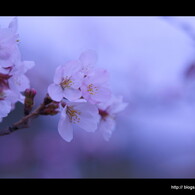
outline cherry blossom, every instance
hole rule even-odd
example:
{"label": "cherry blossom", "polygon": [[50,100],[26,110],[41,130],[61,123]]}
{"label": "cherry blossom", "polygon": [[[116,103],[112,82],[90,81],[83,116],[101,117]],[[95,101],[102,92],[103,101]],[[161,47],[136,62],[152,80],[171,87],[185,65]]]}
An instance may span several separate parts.
{"label": "cherry blossom", "polygon": [[104,104],[99,104],[99,113],[101,117],[100,122],[98,126],[98,129],[102,134],[105,140],[107,141],[109,140],[111,136],[113,131],[114,131],[116,123],[115,124],[115,119],[118,113],[122,111],[126,108],[128,104],[124,102],[123,101],[123,97],[121,96],[117,96],[119,97],[112,96],[112,99],[108,102]]}
{"label": "cherry blossom", "polygon": [[20,93],[22,92],[27,88],[29,88],[30,84],[30,82],[25,73],[34,66],[34,62],[30,61],[22,61],[21,56],[18,45],[18,34],[16,34],[17,28],[17,18],[14,18],[9,25],[8,28],[3,28],[5,29],[0,28],[0,105],[1,109],[0,114],[0,122],[4,116],[5,118],[13,108],[14,110],[15,103],[19,101],[23,103],[24,103],[24,96]]}
{"label": "cherry blossom", "polygon": [[48,92],[51,98],[56,101],[60,101],[64,98],[69,99],[67,100],[73,101],[79,99],[81,96],[81,91],[78,89],[81,87],[82,81],[83,76],[80,71],[81,67],[81,66],[80,62],[75,60],[76,61],[70,61],[63,65],[58,67],[56,70],[54,78],[54,83],[48,86]]}
{"label": "cherry blossom", "polygon": [[94,105],[91,104],[87,102],[66,102],[66,104],[61,113],[61,117],[58,124],[58,129],[59,133],[62,137],[62,138],[68,142],[70,142],[73,138],[73,125],[76,125],[82,129],[86,130],[88,132],[94,132],[97,128],[98,123],[100,118],[98,112],[98,108]]}
{"label": "cherry blossom", "polygon": [[14,18],[9,25],[9,27],[7,28],[0,28],[0,66],[3,67],[9,67],[14,65],[21,57],[20,52],[18,46],[19,37],[17,33],[16,35],[17,29],[17,18]]}
{"label": "cherry blossom", "polygon": [[2,118],[7,116],[11,110],[12,108],[12,103],[14,103],[14,93],[13,93],[9,90],[0,90],[0,109],[1,107],[0,112],[0,123],[2,120]]}
{"label": "cherry blossom", "polygon": [[83,52],[82,52],[79,58],[79,60],[81,64],[81,71],[84,75],[85,77],[94,71],[95,66],[97,62],[97,53],[93,50],[87,50]]}
{"label": "cherry blossom", "polygon": [[104,102],[109,101],[109,100],[111,97],[111,92],[109,88],[108,87],[108,73],[106,70],[102,69],[96,69],[88,75],[83,79],[83,83],[81,87],[82,95],[86,100],[93,104],[101,103]]}
{"label": "cherry blossom", "polygon": [[19,66],[14,66],[12,70],[8,73],[12,75],[8,81],[9,85],[9,88],[18,95],[18,100],[23,102],[23,95],[22,97],[21,92],[26,91],[24,90],[30,87],[30,82],[28,78],[25,74],[25,73],[35,65],[33,61],[22,61],[24,62],[19,62],[21,63],[17,65]]}
{"label": "cherry blossom", "polygon": [[54,81],[48,88],[48,92],[51,98],[56,101],[60,101],[64,98],[69,99],[67,100],[74,101],[80,99],[81,97],[93,104],[99,103],[103,102],[108,101],[111,96],[111,92],[108,86],[108,79],[109,79],[107,71],[99,68],[95,69],[94,66],[97,60],[97,54],[92,50],[88,50],[81,54],[78,60],[70,61],[63,65],[58,67],[55,72]]}

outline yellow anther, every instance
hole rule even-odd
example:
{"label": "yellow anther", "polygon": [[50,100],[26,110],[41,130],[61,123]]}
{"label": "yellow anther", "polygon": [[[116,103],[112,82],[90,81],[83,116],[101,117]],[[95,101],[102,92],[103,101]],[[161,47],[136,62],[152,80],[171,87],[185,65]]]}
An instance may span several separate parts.
{"label": "yellow anther", "polygon": [[95,95],[97,92],[98,90],[99,89],[92,84],[90,84],[89,86],[88,84],[88,89],[86,90],[90,93],[88,94]]}
{"label": "yellow anther", "polygon": [[73,106],[67,106],[66,114],[67,114],[71,122],[75,124],[80,122],[80,120],[79,115],[82,113],[80,112],[76,110],[75,110]]}
{"label": "yellow anther", "polygon": [[73,83],[73,81],[69,78],[66,77],[63,81],[62,79],[62,83],[61,81],[60,85],[63,89],[66,88],[72,87],[71,86]]}

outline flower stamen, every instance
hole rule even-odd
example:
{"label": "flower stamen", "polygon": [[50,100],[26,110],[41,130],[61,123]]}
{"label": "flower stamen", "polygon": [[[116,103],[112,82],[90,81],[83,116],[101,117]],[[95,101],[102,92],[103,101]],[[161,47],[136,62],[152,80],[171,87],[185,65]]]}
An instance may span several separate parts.
{"label": "flower stamen", "polygon": [[69,88],[73,85],[73,81],[69,78],[65,77],[67,78],[63,79],[61,83],[60,82],[60,86],[63,88],[61,89]]}
{"label": "flower stamen", "polygon": [[67,114],[71,122],[75,124],[80,122],[80,120],[79,115],[82,113],[76,110],[74,110],[73,106],[67,106],[66,114]]}
{"label": "flower stamen", "polygon": [[86,90],[90,93],[88,94],[95,95],[97,92],[98,90],[99,89],[92,84],[90,84],[89,86],[88,84],[88,89]]}

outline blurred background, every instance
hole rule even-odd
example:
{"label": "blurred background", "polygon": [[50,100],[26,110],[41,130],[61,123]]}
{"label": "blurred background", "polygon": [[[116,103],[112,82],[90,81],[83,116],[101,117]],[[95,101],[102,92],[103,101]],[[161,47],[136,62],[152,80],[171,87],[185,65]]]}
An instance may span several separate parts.
{"label": "blurred background", "polygon": [[[59,115],[53,116],[42,116],[34,120],[28,129],[21,130],[7,136],[0,137],[0,178],[195,178],[195,172],[195,17],[18,17],[18,31],[20,38],[19,46],[21,51],[23,60],[33,60],[37,65],[27,73],[31,82],[31,86],[37,90],[37,95],[35,99],[35,107],[40,104],[47,91],[47,86],[53,81],[53,77],[56,67],[71,59],[77,59],[82,51],[89,49],[97,50],[98,60],[97,66],[107,69],[110,74],[110,82],[112,90],[115,94],[124,96],[124,101],[129,103],[128,107],[118,115],[116,128],[109,142],[105,141],[99,133],[88,133],[84,131],[74,131],[74,140],[70,143],[65,142],[58,133],[57,126]],[[16,107],[0,125],[0,130],[22,117],[23,107],[19,102]],[[0,26],[6,28],[13,17],[0,17]]]}

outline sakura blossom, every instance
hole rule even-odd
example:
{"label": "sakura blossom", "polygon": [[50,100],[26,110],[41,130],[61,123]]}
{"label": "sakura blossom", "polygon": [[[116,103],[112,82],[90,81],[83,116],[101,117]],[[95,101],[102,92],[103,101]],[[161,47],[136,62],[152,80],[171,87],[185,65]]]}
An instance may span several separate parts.
{"label": "sakura blossom", "polygon": [[3,117],[6,117],[11,110],[11,102],[6,99],[7,96],[6,91],[0,91],[0,109],[1,107],[0,112],[0,122],[1,122]]}
{"label": "sakura blossom", "polygon": [[108,86],[108,79],[109,79],[107,70],[102,69],[97,69],[99,70],[95,70],[88,75],[83,79],[83,85],[81,86],[82,96],[88,101],[93,104],[95,104],[108,101],[111,97],[111,91]]}
{"label": "sakura blossom", "polygon": [[99,103],[103,102],[108,101],[111,96],[111,92],[108,86],[108,82],[109,78],[107,71],[99,68],[95,69],[94,66],[97,60],[97,54],[92,50],[87,50],[80,55],[79,60],[70,61],[61,66],[59,66],[56,70],[54,78],[54,83],[50,84],[48,88],[48,92],[51,98],[56,101],[60,101],[64,98],[69,99],[67,100],[74,101],[80,99],[81,97],[93,104]]}
{"label": "sakura blossom", "polygon": [[81,87],[82,82],[82,78],[83,76],[80,71],[81,67],[81,65],[79,61],[75,60],[76,61],[70,61],[61,66],[59,66],[56,70],[54,78],[54,83],[48,86],[48,93],[52,99],[56,101],[60,101],[64,98],[69,99],[67,100],[73,101],[79,99],[81,96],[81,92],[79,88]]}
{"label": "sakura blossom", "polygon": [[63,139],[69,142],[73,139],[73,131],[74,125],[76,125],[82,129],[83,129],[88,132],[94,132],[97,128],[97,127],[100,117],[99,118],[98,108],[94,105],[87,102],[66,102],[66,104],[64,108],[62,110],[60,119],[58,125],[58,129],[59,133]]}
{"label": "sakura blossom", "polygon": [[19,36],[17,33],[17,18],[14,18],[10,23],[8,27],[9,28],[0,28],[0,66],[3,67],[8,67],[12,66],[20,60],[21,56],[18,46]]}
{"label": "sakura blossom", "polygon": [[30,82],[28,78],[25,74],[26,72],[34,66],[34,62],[32,61],[23,61],[21,57],[20,51],[18,45],[17,22],[17,18],[14,18],[10,23],[8,27],[9,28],[0,28],[0,105],[1,109],[0,114],[0,120],[1,122],[2,118],[7,116],[12,109],[14,109],[15,103],[19,101],[24,104],[24,97],[22,93],[25,89],[30,87]]}
{"label": "sakura blossom", "polygon": [[116,122],[115,122],[117,114],[122,111],[127,107],[128,103],[123,102],[123,97],[121,96],[112,96],[112,99],[108,102],[104,104],[100,104],[99,107],[99,113],[101,117],[100,122],[98,126],[98,130],[102,133],[103,137],[106,141],[110,141],[109,140],[111,136],[113,131],[114,131],[116,124]]}
{"label": "sakura blossom", "polygon": [[30,61],[22,61],[18,66],[14,66],[10,73],[12,75],[8,81],[9,85],[9,88],[17,94],[19,99],[17,99],[23,101],[23,96],[21,96],[21,92],[26,91],[24,90],[30,87],[30,82],[28,78],[25,74],[25,73],[35,65],[34,62]]}
{"label": "sakura blossom", "polygon": [[97,53],[93,50],[87,50],[80,54],[80,56],[79,59],[82,65],[81,64],[82,68],[81,71],[84,75],[83,82],[81,88],[82,95],[85,99],[91,103],[95,104],[98,103],[108,101],[111,96],[111,92],[108,86],[109,75],[107,71],[108,70],[97,68],[95,66],[97,63],[97,58],[98,60]]}
{"label": "sakura blossom", "polygon": [[91,71],[92,73],[94,69],[98,59],[97,53],[93,50],[87,50],[83,52],[82,52],[79,58],[79,60],[81,64],[81,71],[84,75],[85,77],[91,73]]}

